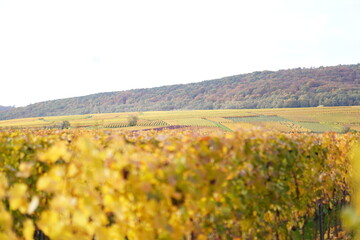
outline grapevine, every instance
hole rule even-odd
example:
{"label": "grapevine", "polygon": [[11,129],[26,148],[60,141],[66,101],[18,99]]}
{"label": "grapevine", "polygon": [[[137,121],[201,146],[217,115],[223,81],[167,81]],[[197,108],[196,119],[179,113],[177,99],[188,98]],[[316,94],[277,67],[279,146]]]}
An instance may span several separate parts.
{"label": "grapevine", "polygon": [[[70,130],[16,130],[0,132],[0,220],[0,239],[32,239],[40,231],[51,239],[236,239],[288,239],[298,234],[305,236],[308,223],[324,213],[318,209],[327,208],[328,212],[336,211],[349,200],[352,192],[350,187],[351,177],[349,153],[360,136],[354,133],[344,134],[326,133],[322,135],[293,133],[289,134],[247,130],[223,134],[206,135],[192,131],[166,130],[162,131],[126,132],[111,130],[95,130],[74,129]],[[340,224],[330,224],[327,229],[340,232]]]}

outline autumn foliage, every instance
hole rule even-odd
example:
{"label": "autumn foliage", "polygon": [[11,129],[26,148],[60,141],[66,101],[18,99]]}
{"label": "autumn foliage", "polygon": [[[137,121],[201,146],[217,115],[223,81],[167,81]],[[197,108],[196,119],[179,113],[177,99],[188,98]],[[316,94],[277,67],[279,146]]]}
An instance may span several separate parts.
{"label": "autumn foliage", "polygon": [[319,204],[331,210],[349,200],[351,194],[348,152],[360,138],[360,134],[285,134],[251,130],[210,136],[191,131],[185,132],[170,131],[152,132],[126,132],[76,129],[76,130],[9,131],[0,133],[0,239],[33,239],[34,232],[41,231],[51,239],[242,239],[289,239],[294,233],[304,234],[306,224],[315,217]]}
{"label": "autumn foliage", "polygon": [[355,106],[360,105],[360,64],[342,65],[329,67],[309,68],[302,68],[274,71],[259,71],[251,73],[231,76],[218,79],[194,83],[173,85],[151,88],[145,88],[115,92],[99,93],[86,96],[61,99],[31,104],[25,107],[12,108],[0,112],[0,120],[10,119],[47,116],[76,115],[103,113],[157,111],[207,109],[251,109],[274,108],[289,108],[327,106]]}

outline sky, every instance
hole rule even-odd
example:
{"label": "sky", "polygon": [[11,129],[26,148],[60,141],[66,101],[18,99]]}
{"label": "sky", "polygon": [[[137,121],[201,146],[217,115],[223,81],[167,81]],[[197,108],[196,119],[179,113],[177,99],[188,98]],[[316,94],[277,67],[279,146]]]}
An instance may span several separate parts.
{"label": "sky", "polygon": [[360,0],[184,0],[60,0],[0,0],[0,105],[9,106],[25,106],[29,104],[49,100],[86,95],[96,93],[196,82],[256,71],[285,69],[301,67],[313,67],[360,63]]}

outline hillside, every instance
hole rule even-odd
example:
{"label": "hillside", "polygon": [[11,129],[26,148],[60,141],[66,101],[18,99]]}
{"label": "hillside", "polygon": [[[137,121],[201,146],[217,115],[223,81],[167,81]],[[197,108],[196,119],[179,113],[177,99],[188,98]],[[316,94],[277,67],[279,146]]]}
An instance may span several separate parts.
{"label": "hillside", "polygon": [[0,119],[79,114],[142,111],[193,109],[229,109],[262,108],[307,107],[313,107],[321,105],[328,106],[347,106],[360,105],[360,64],[354,65],[344,65],[306,69],[302,68],[274,71],[261,71],[195,83],[166,86],[146,89],[139,89],[114,92],[100,93],[86,96],[55,100],[37,103],[0,112]]}
{"label": "hillside", "polygon": [[14,107],[8,106],[4,106],[0,105],[0,111],[3,111],[8,110],[13,108]]}

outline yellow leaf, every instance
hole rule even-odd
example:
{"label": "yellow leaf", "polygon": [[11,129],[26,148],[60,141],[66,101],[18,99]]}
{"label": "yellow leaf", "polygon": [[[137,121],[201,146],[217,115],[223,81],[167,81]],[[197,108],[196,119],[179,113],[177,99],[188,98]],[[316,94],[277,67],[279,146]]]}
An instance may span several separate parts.
{"label": "yellow leaf", "polygon": [[0,232],[0,240],[13,240],[17,239],[12,232],[10,235],[9,233],[4,233]]}
{"label": "yellow leaf", "polygon": [[73,163],[69,164],[69,165],[67,169],[67,177],[69,177],[70,178],[75,176],[79,171],[75,164]]}
{"label": "yellow leaf", "polygon": [[172,145],[171,145],[167,147],[167,150],[170,151],[175,151],[176,150],[176,146]]}
{"label": "yellow leaf", "polygon": [[206,240],[209,239],[205,236],[207,235],[201,234],[199,235],[198,235],[196,239],[202,240]]}
{"label": "yellow leaf", "polygon": [[225,153],[228,151],[228,148],[225,146],[222,147],[222,152]]}
{"label": "yellow leaf", "polygon": [[61,212],[66,210],[70,210],[74,208],[77,202],[77,199],[75,198],[64,195],[57,195],[51,200],[51,204],[50,205],[53,210],[59,211]]}
{"label": "yellow leaf", "polygon": [[88,223],[88,216],[85,214],[79,211],[77,211],[73,213],[73,224],[76,226],[82,227],[86,227],[86,226]]}
{"label": "yellow leaf", "polygon": [[0,198],[1,200],[4,196],[5,197],[7,191],[6,190],[8,187],[8,182],[6,177],[4,173],[0,172]]}
{"label": "yellow leaf", "polygon": [[5,209],[0,209],[0,224],[1,228],[5,231],[10,231],[12,227],[12,217],[9,212],[5,211]]}
{"label": "yellow leaf", "polygon": [[240,222],[241,228],[245,231],[247,231],[250,227],[252,223],[250,220],[241,220]]}
{"label": "yellow leaf", "polygon": [[37,223],[39,228],[48,236],[51,238],[49,239],[55,239],[60,236],[63,232],[64,227],[64,223],[60,218],[59,214],[54,211],[48,210],[43,212],[42,213],[40,219]]}
{"label": "yellow leaf", "polygon": [[56,143],[46,151],[38,154],[38,157],[40,161],[45,162],[53,163],[60,159],[65,160],[63,161],[68,162],[69,160],[70,155],[67,151],[67,147],[65,142],[58,142]]}
{"label": "yellow leaf", "polygon": [[9,197],[10,209],[15,210],[20,210],[20,212],[25,213],[27,209],[26,193],[28,188],[26,184],[20,183],[16,183],[9,191]]}
{"label": "yellow leaf", "polygon": [[21,164],[20,162],[19,168],[19,172],[17,173],[17,177],[26,178],[28,178],[31,174],[34,164],[33,162],[22,162]]}
{"label": "yellow leaf", "polygon": [[47,176],[42,176],[38,179],[37,184],[37,188],[39,191],[46,190],[51,191],[52,187],[53,179],[52,181],[51,177]]}
{"label": "yellow leaf", "polygon": [[96,239],[106,239],[117,240],[121,240],[125,239],[125,237],[121,230],[123,230],[116,225],[112,225],[111,227],[105,227],[97,228],[95,233]]}
{"label": "yellow leaf", "polygon": [[32,240],[34,239],[33,235],[34,236],[35,227],[34,226],[32,220],[28,219],[24,222],[23,235],[25,238],[25,240]]}
{"label": "yellow leaf", "polygon": [[47,175],[44,175],[39,178],[37,182],[37,189],[40,191],[54,192],[58,191],[63,188],[65,183],[64,182],[65,170],[64,166],[58,166],[54,167],[49,171]]}
{"label": "yellow leaf", "polygon": [[115,208],[114,207],[116,203],[113,196],[109,194],[106,194],[103,198],[103,202],[106,208],[107,207],[109,209]]}

